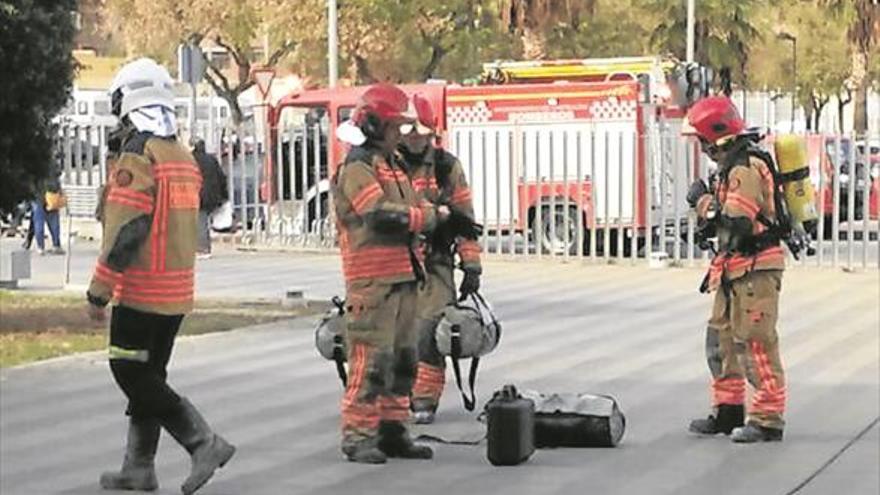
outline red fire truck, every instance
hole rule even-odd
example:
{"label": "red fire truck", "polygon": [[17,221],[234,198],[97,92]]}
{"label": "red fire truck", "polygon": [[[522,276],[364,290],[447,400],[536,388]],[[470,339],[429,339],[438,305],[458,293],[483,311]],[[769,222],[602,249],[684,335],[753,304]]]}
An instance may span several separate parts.
{"label": "red fire truck", "polygon": [[[660,226],[657,218],[647,219],[648,211],[660,210],[668,197],[682,204],[695,162],[684,157],[694,151],[675,145],[677,157],[658,136],[662,128],[668,135],[678,135],[686,101],[706,94],[699,81],[707,79],[705,69],[658,57],[623,58],[532,62],[497,62],[484,65],[481,84],[470,86],[441,83],[403,85],[404,91],[422,93],[435,105],[445,146],[461,159],[472,187],[477,215],[490,232],[512,234],[530,231],[546,252],[575,251],[575,231],[582,227],[588,239],[591,232],[608,231],[609,237],[643,235],[647,225]],[[345,148],[333,135],[337,126],[348,118],[363,88],[347,88],[307,90],[283,97],[269,113],[271,148],[264,171],[262,196],[274,204],[297,202],[306,229],[327,214],[328,180],[344,156]],[[682,167],[681,173],[661,175],[659,159],[666,159],[664,167]],[[645,180],[650,166],[653,170],[653,183]],[[669,209],[687,206],[668,204]]]}

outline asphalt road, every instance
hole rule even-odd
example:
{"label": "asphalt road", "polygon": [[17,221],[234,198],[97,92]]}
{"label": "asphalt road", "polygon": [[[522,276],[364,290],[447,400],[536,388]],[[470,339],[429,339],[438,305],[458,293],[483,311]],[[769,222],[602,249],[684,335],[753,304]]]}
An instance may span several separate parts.
{"label": "asphalt road", "polygon": [[[180,340],[171,364],[170,381],[202,409],[211,424],[240,448],[234,459],[199,494],[395,494],[502,493],[512,495],[541,493],[654,494],[877,494],[880,490],[880,275],[876,269],[848,273],[834,269],[796,268],[785,273],[779,332],[790,394],[784,443],[738,446],[723,438],[696,438],[685,431],[690,418],[708,413],[708,373],[703,358],[704,325],[711,301],[694,290],[702,275],[699,269],[650,270],[646,268],[543,261],[494,261],[487,263],[484,290],[504,323],[504,337],[497,351],[483,360],[477,385],[481,403],[505,383],[542,390],[614,394],[627,417],[627,433],[618,449],[541,449],[523,466],[496,469],[485,460],[485,442],[477,446],[437,445],[434,461],[392,461],[384,466],[360,466],[343,461],[338,450],[338,406],[341,390],[332,365],[318,357],[313,347],[312,321],[303,320]],[[93,354],[0,371],[0,494],[97,494],[99,472],[119,465],[125,433],[124,400],[112,382],[103,354]],[[279,297],[286,287],[304,288],[308,297],[328,297],[340,291],[339,259],[335,256],[275,253],[247,253],[219,250],[215,258],[199,262],[198,292],[201,297]],[[176,493],[189,468],[185,452],[164,434],[157,462],[162,494]],[[450,434],[479,432],[480,426],[462,407],[450,374],[436,429]],[[28,290],[48,289],[61,284],[63,257],[34,258],[34,278],[23,285]],[[78,246],[70,264],[75,291],[86,283],[95,248]]]}

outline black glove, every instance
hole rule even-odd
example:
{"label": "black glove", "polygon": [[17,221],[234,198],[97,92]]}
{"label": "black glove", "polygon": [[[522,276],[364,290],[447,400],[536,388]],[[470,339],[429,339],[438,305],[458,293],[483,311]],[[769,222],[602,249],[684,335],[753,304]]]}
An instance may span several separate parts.
{"label": "black glove", "polygon": [[698,179],[692,183],[687,194],[686,198],[687,202],[692,208],[696,207],[699,200],[703,195],[710,193],[709,189],[706,183],[703,179]]}
{"label": "black glove", "polygon": [[463,301],[472,294],[478,292],[480,285],[480,273],[472,270],[464,270],[464,276],[459,289],[460,296],[459,297],[459,301]]}
{"label": "black glove", "polygon": [[450,208],[450,214],[446,221],[449,228],[452,233],[457,236],[472,240],[476,240],[482,236],[483,232],[483,226],[477,223],[472,219],[454,208]]}

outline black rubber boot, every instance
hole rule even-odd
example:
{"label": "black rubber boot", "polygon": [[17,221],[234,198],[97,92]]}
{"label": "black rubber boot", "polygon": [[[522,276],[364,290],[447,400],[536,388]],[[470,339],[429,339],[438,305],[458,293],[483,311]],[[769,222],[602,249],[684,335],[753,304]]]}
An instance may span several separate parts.
{"label": "black rubber boot", "polygon": [[689,426],[689,431],[703,435],[715,435],[719,433],[730,435],[733,430],[738,427],[743,426],[745,413],[743,405],[735,405],[723,404],[718,407],[717,415],[711,415],[704,419],[697,419],[692,421]]}
{"label": "black rubber boot", "polygon": [[406,429],[402,423],[395,421],[381,421],[379,429],[379,440],[378,447],[387,456],[393,458],[418,459],[431,459],[433,456],[433,450],[427,446],[414,443]]}
{"label": "black rubber boot", "polygon": [[731,436],[731,440],[736,443],[778,442],[783,440],[783,429],[769,428],[753,423],[749,423],[744,426],[735,429]]}
{"label": "black rubber boot", "polygon": [[126,490],[153,491],[159,488],[154,467],[154,460],[160,434],[160,426],[158,421],[152,418],[140,418],[130,417],[126,452],[121,470],[102,473],[100,480],[100,485],[103,489],[112,490]]}
{"label": "black rubber boot", "polygon": [[374,437],[356,443],[344,445],[342,448],[343,453],[349,461],[354,462],[368,464],[383,464],[387,462],[387,456],[377,446],[377,441]]}
{"label": "black rubber boot", "polygon": [[190,475],[180,487],[184,495],[191,495],[206,483],[213,475],[216,469],[224,466],[235,453],[235,447],[213,432],[201,415],[187,399],[181,398],[180,407],[172,414],[162,419],[160,424],[190,453],[192,463]]}

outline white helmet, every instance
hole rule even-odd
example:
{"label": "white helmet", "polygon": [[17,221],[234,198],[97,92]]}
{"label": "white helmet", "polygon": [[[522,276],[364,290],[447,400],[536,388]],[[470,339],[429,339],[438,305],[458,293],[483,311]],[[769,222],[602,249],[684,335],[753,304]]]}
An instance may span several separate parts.
{"label": "white helmet", "polygon": [[113,113],[120,118],[139,108],[158,105],[173,110],[173,81],[167,70],[152,59],[146,58],[140,58],[125,65],[119,70],[113,80],[109,89]]}

